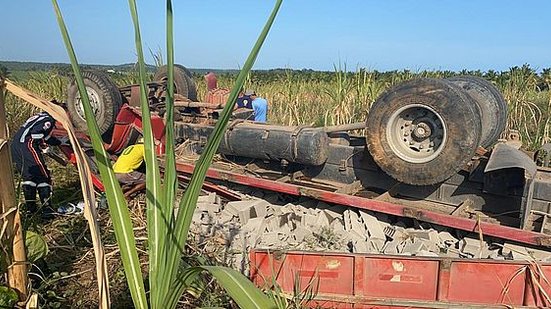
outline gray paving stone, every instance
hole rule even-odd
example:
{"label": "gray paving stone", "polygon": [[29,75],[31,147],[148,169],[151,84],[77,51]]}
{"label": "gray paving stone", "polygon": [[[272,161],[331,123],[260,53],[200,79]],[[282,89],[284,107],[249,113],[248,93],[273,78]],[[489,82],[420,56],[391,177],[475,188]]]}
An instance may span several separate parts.
{"label": "gray paving stone", "polygon": [[239,212],[246,209],[250,209],[252,207],[256,204],[260,202],[259,200],[244,200],[242,201],[232,201],[227,203],[224,209],[228,211],[233,215],[235,216],[239,216]]}
{"label": "gray paving stone", "polygon": [[318,219],[316,215],[310,214],[303,214],[301,218],[301,225],[304,227],[312,227],[316,226],[316,223]]}
{"label": "gray paving stone", "polygon": [[395,239],[385,243],[385,245],[383,249],[383,253],[393,255],[400,254],[398,253],[402,252],[403,245],[402,244],[403,241],[401,240]]}
{"label": "gray paving stone", "polygon": [[380,223],[376,217],[364,211],[359,210],[359,213],[363,222],[363,223],[367,229],[371,238],[381,239],[385,240],[386,238],[383,228],[380,224]]}
{"label": "gray paving stone", "polygon": [[311,234],[312,236],[312,230],[310,229],[305,228],[301,226],[299,226],[295,228],[291,233],[296,241],[299,242],[303,242],[305,238],[310,236]]}
{"label": "gray paving stone", "polygon": [[219,204],[220,200],[218,196],[213,192],[211,192],[206,195],[202,195],[198,197],[198,203],[215,204]]}
{"label": "gray paving stone", "polygon": [[401,252],[402,253],[408,253],[414,255],[418,253],[419,251],[423,250],[427,250],[427,249],[423,241],[417,240],[411,241],[407,240]]}
{"label": "gray paving stone", "polygon": [[438,233],[438,237],[441,242],[449,246],[452,246],[456,244],[459,240],[455,237],[451,235],[452,234],[446,231],[443,231]]}
{"label": "gray paving stone", "polygon": [[481,248],[482,250],[482,245],[479,239],[476,239],[468,237],[465,237],[459,241],[459,248],[462,253],[471,255],[476,258],[478,258]]}

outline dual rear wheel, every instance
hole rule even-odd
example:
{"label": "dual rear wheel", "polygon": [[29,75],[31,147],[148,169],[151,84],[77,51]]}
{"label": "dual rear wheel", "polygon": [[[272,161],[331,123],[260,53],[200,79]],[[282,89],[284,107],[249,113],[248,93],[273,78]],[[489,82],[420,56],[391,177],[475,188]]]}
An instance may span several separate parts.
{"label": "dual rear wheel", "polygon": [[431,185],[445,181],[460,170],[473,156],[478,146],[489,147],[498,139],[506,124],[507,106],[499,91],[490,83],[478,77],[456,77],[445,80],[435,79],[418,79],[406,82],[389,89],[373,104],[367,119],[367,144],[369,152],[382,170],[392,177],[401,182],[414,185]]}
{"label": "dual rear wheel", "polygon": [[[82,75],[91,105],[101,133],[104,134],[110,131],[114,124],[117,116],[124,101],[123,97],[117,86],[106,73],[98,71],[83,71]],[[67,111],[75,127],[81,131],[88,131],[82,100],[77,85],[76,81],[73,77],[69,84],[68,90]],[[197,101],[197,89],[191,73],[188,69],[180,65],[174,65],[174,76],[175,92],[184,96],[193,101]],[[167,67],[163,66],[159,68],[154,76],[154,81],[166,86],[167,76]]]}

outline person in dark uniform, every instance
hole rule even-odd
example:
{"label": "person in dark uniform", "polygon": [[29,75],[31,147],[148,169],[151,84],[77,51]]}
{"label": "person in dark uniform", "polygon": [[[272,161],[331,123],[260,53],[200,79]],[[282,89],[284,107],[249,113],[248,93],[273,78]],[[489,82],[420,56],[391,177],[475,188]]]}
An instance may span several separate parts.
{"label": "person in dark uniform", "polygon": [[22,175],[22,190],[24,194],[26,209],[30,212],[36,212],[37,208],[36,199],[37,192],[43,208],[51,208],[52,181],[50,173],[47,167],[41,150],[49,145],[56,146],[62,143],[56,138],[51,136],[52,130],[54,129],[56,121],[52,116],[45,112],[42,112],[29,118],[20,128],[16,133],[11,143],[11,148],[12,158],[15,163],[17,171]]}

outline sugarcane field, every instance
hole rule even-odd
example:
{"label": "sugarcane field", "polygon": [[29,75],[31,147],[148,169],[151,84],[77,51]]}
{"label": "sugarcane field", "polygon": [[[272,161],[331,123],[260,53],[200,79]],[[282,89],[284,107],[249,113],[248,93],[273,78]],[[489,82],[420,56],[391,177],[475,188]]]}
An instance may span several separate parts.
{"label": "sugarcane field", "polygon": [[354,0],[341,3],[319,1],[174,1],[158,2],[102,0],[82,3],[56,1],[0,4],[4,28],[0,37],[0,308],[496,308],[551,308],[551,44],[545,41],[546,15],[551,5],[544,0],[470,2],[429,0],[421,2]]}

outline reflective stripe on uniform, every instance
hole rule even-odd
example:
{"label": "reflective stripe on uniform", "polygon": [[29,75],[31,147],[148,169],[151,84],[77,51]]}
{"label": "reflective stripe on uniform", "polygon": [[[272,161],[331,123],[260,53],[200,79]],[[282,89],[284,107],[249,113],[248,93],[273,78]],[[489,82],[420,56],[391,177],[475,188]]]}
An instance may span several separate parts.
{"label": "reflective stripe on uniform", "polygon": [[49,176],[46,170],[46,168],[42,163],[38,154],[34,148],[32,144],[33,140],[31,139],[28,140],[27,146],[35,161],[40,168],[41,171],[43,175],[47,178],[49,178]]}
{"label": "reflective stripe on uniform", "polygon": [[48,187],[52,188],[52,187],[49,183],[43,182],[44,183],[40,183],[36,186],[39,188],[44,187]]}
{"label": "reflective stripe on uniform", "polygon": [[20,138],[20,142],[23,143],[25,142],[25,139],[27,135],[34,125],[38,122],[42,120],[47,118],[49,116],[41,116],[43,117],[38,117],[35,121],[28,125],[28,126],[23,132]]}
{"label": "reflective stripe on uniform", "polygon": [[22,185],[26,185],[30,186],[37,187],[37,184],[35,182],[31,181],[24,181],[23,180]]}

